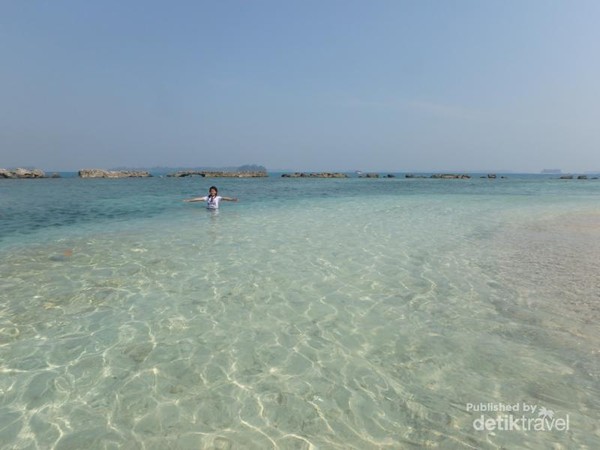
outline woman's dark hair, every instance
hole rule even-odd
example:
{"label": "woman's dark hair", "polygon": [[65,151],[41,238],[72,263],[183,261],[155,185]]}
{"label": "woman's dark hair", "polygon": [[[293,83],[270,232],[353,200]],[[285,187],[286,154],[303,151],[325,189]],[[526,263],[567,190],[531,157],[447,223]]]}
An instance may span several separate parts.
{"label": "woman's dark hair", "polygon": [[214,189],[218,195],[218,190],[216,186],[211,186],[209,189],[209,194],[210,192],[210,191]]}

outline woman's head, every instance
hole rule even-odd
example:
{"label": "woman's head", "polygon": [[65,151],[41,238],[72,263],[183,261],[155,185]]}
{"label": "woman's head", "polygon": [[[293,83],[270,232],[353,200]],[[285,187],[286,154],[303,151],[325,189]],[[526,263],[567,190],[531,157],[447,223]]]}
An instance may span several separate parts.
{"label": "woman's head", "polygon": [[212,196],[216,196],[218,194],[218,190],[217,187],[213,186],[212,185],[209,189],[209,195]]}

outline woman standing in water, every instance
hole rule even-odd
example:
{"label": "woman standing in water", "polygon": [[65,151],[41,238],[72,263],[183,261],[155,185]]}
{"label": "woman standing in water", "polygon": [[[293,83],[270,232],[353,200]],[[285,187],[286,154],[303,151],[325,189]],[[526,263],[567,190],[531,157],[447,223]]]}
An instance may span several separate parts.
{"label": "woman standing in water", "polygon": [[186,202],[195,202],[206,201],[206,205],[208,209],[218,209],[220,200],[227,201],[237,202],[239,200],[236,198],[226,197],[218,195],[218,188],[212,185],[209,189],[209,195],[204,197],[200,197],[183,200]]}

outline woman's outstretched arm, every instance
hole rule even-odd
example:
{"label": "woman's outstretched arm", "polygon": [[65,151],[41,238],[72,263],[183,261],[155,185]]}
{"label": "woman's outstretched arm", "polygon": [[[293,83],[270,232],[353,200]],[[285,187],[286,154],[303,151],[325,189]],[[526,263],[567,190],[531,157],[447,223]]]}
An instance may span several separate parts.
{"label": "woman's outstretched arm", "polygon": [[198,197],[194,198],[186,199],[182,200],[185,202],[198,202],[205,201],[206,199],[206,197]]}
{"label": "woman's outstretched arm", "polygon": [[238,198],[226,197],[221,197],[222,200],[227,201],[237,202],[238,200]]}

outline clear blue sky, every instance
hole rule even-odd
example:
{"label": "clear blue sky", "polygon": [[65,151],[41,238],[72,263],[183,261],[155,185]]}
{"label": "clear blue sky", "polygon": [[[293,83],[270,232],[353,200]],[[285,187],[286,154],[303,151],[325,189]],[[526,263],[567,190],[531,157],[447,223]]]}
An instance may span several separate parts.
{"label": "clear blue sky", "polygon": [[538,171],[544,168],[560,168],[566,171],[600,170],[600,1],[504,0],[443,1],[313,0],[241,1],[5,0],[0,3],[0,167],[33,166],[49,170],[74,170],[85,167],[218,166],[257,163],[272,169],[323,170],[495,170]]}

